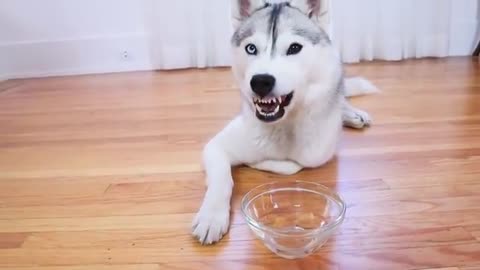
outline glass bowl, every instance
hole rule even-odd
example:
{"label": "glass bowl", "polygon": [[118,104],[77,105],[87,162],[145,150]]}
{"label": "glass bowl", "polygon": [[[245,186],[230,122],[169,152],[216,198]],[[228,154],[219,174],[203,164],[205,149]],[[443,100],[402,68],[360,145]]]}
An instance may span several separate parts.
{"label": "glass bowl", "polygon": [[323,246],[344,220],[346,209],[346,205],[339,195],[322,185],[315,183],[296,181],[292,182],[284,181],[266,184],[255,188],[246,194],[242,200],[241,207],[242,213],[248,225],[258,238],[263,241],[266,247],[281,257],[289,259],[303,258],[313,253]]}

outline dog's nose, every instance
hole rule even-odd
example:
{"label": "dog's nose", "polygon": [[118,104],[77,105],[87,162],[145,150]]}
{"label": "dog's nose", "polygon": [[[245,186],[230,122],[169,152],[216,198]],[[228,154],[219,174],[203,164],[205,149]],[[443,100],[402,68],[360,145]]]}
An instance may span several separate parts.
{"label": "dog's nose", "polygon": [[262,98],[268,95],[273,89],[274,88],[276,79],[272,75],[266,74],[259,74],[253,76],[250,83],[252,89],[258,96]]}

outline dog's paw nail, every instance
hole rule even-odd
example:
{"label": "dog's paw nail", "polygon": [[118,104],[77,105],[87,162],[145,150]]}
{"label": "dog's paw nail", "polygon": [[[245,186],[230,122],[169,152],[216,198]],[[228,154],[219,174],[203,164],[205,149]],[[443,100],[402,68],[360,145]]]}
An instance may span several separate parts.
{"label": "dog's paw nail", "polygon": [[358,119],[361,124],[360,123],[359,128],[367,127],[371,125],[371,119],[368,113],[364,112],[357,112],[356,118]]}
{"label": "dog's paw nail", "polygon": [[210,245],[219,241],[227,233],[229,224],[229,213],[228,209],[224,211],[212,210],[201,210],[197,215],[195,219],[194,223],[192,227],[193,232],[192,233],[195,238],[203,245]]}

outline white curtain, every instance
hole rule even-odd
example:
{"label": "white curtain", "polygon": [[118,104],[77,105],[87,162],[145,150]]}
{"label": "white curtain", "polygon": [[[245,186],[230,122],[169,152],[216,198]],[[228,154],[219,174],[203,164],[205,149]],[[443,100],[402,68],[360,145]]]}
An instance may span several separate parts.
{"label": "white curtain", "polygon": [[[335,44],[339,49],[344,62],[350,63],[365,60],[379,59],[384,60],[397,60],[430,56],[468,55],[472,52],[477,33],[478,20],[477,16],[478,0],[322,0],[328,3],[324,20],[330,23],[328,30]],[[230,66],[230,36],[232,32],[230,21],[230,0],[145,0],[148,20],[147,31],[151,33],[151,51],[153,66],[157,69],[168,69],[193,67]]]}
{"label": "white curtain", "polygon": [[155,69],[170,69],[196,67],[227,66],[230,64],[230,37],[232,30],[230,19],[230,0],[146,0],[145,5],[148,31],[151,36],[151,43],[150,41],[152,64]]}
{"label": "white curtain", "polygon": [[443,57],[451,55],[462,55],[469,54],[473,49],[478,24],[477,15],[478,0],[338,0],[332,1],[333,33],[332,37],[341,52],[344,62],[354,62],[377,59],[388,60],[399,60],[409,58],[434,57]]}

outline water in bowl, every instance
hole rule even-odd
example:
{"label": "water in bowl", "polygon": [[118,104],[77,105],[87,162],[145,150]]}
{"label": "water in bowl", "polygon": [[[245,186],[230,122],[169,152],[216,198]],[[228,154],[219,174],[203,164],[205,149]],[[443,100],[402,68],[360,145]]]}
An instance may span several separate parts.
{"label": "water in bowl", "polygon": [[323,231],[324,227],[332,224],[338,217],[341,213],[341,207],[339,207],[337,202],[319,191],[297,187],[283,187],[270,189],[266,188],[261,192],[248,199],[248,202],[245,208],[246,214],[251,218],[252,222],[251,227],[254,232],[265,244],[271,250],[282,257],[289,258],[297,258],[304,257],[312,253],[326,242],[329,236],[332,232],[328,230]]}

